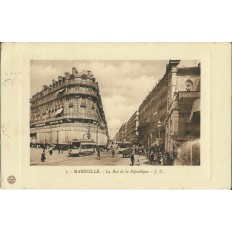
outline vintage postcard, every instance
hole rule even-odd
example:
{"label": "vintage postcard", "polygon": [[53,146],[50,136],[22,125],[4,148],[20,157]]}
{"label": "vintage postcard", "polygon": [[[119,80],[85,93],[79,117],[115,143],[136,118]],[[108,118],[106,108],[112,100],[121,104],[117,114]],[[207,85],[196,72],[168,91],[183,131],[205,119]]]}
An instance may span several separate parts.
{"label": "vintage postcard", "polygon": [[[1,70],[2,82],[2,120],[1,124],[2,142],[2,188],[72,188],[93,189],[97,188],[126,189],[180,188],[184,189],[211,188],[231,188],[230,117],[230,98],[218,97],[216,90],[230,97],[231,59],[230,44],[195,43],[57,43],[2,43],[2,66]],[[224,113],[222,120],[218,120],[219,110]],[[225,139],[220,138],[220,131],[223,127]],[[219,69],[221,77],[219,84],[218,76]],[[224,98],[224,105],[218,102]]]}

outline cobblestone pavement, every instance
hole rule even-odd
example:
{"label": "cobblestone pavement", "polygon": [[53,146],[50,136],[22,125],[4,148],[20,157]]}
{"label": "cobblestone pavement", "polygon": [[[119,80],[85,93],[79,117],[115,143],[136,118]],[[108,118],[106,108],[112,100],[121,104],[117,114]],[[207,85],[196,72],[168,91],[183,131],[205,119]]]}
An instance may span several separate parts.
{"label": "cobblestone pavement", "polygon": [[[131,163],[130,158],[124,158],[123,159],[122,154],[118,154],[116,150],[116,152],[115,157],[112,157],[111,151],[105,152],[101,152],[101,156],[100,160],[98,160],[96,155],[92,155],[77,157],[68,157],[67,151],[64,151],[64,153],[59,154],[57,150],[54,150],[52,155],[46,154],[46,160],[45,162],[41,162],[40,157],[41,157],[42,149],[40,148],[30,148],[30,163],[31,165],[35,165],[60,166],[130,166]],[[140,156],[139,161],[140,159],[140,166],[151,165],[148,161],[145,156]],[[139,164],[138,163],[137,160],[139,156],[135,154],[135,166]]]}

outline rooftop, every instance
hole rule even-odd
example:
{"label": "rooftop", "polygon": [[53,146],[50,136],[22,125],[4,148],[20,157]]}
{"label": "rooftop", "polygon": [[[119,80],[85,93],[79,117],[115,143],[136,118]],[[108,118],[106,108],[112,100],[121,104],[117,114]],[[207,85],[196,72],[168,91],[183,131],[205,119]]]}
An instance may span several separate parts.
{"label": "rooftop", "polygon": [[182,68],[178,68],[177,71],[177,75],[179,76],[194,75],[199,76],[200,74],[200,67],[180,67]]}

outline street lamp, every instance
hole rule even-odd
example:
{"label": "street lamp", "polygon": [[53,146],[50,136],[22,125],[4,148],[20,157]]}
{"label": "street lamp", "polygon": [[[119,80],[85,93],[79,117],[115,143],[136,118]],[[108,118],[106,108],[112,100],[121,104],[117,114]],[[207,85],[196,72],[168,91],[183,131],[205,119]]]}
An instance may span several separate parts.
{"label": "street lamp", "polygon": [[86,134],[87,136],[87,138],[90,139],[91,138],[90,127],[90,123],[88,123],[88,128],[87,133],[83,134],[83,140],[85,137]]}
{"label": "street lamp", "polygon": [[98,125],[100,125],[96,122],[94,122],[92,123],[96,125],[96,146],[98,146]]}
{"label": "street lamp", "polygon": [[161,122],[160,119],[157,123],[159,130],[159,139],[160,137],[160,132]]}
{"label": "street lamp", "polygon": [[98,146],[98,123],[96,123],[96,146]]}

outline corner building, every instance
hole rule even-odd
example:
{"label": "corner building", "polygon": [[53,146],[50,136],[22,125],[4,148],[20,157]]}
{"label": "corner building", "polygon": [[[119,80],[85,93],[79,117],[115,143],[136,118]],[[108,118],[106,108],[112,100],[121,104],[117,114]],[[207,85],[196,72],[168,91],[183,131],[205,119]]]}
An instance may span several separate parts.
{"label": "corner building", "polygon": [[66,71],[65,76],[59,76],[57,80],[53,80],[51,85],[43,85],[43,90],[33,95],[30,101],[30,139],[32,143],[39,144],[67,144],[76,139],[93,139],[97,145],[103,145],[107,143],[109,137],[107,124],[103,108],[98,84],[91,71],[83,71],[79,73],[74,66],[72,69],[72,74],[67,73]]}

